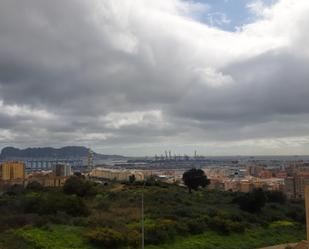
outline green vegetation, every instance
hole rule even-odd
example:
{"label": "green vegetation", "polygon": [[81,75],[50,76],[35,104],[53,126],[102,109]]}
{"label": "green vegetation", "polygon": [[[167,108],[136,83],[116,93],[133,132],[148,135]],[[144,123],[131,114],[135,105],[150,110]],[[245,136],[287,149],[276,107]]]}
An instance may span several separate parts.
{"label": "green vegetation", "polygon": [[[186,188],[175,185],[170,185],[151,180],[147,181],[145,188],[141,183],[135,181],[125,184],[112,183],[106,186],[91,183],[80,177],[76,176],[67,182],[64,188],[54,189],[43,188],[36,184],[22,191],[11,191],[0,196],[0,248],[12,249],[23,248],[62,248],[84,248],[88,249],[103,248],[113,248],[128,249],[140,248],[141,235],[140,222],[141,194],[144,190],[145,206],[145,243],[148,249],[170,248],[175,249],[211,249],[215,248],[226,249],[249,249],[283,243],[290,243],[299,241],[305,238],[305,231],[304,227],[305,219],[304,204],[300,202],[288,202],[281,193],[262,192],[259,190],[249,194],[216,191],[203,188],[189,195]],[[240,200],[252,202],[263,202],[258,211],[242,208],[240,204]]]}
{"label": "green vegetation", "polygon": [[40,228],[25,228],[7,232],[5,234],[0,240],[1,241],[6,243],[9,248],[38,249],[51,249],[55,248],[60,249],[68,249],[72,248],[77,249],[94,249],[96,248],[87,243],[86,239],[83,236],[84,229],[79,227],[67,226],[48,226]]}
{"label": "green vegetation", "polygon": [[239,207],[243,210],[248,212],[255,213],[260,212],[265,205],[267,200],[266,193],[261,189],[254,189],[253,191],[240,196],[234,199],[235,202],[238,203]]}
{"label": "green vegetation", "polygon": [[70,195],[76,195],[80,197],[85,197],[94,196],[98,193],[97,192],[93,183],[89,181],[85,181],[85,179],[81,176],[72,176],[66,181],[63,187],[63,192]]}
{"label": "green vegetation", "polygon": [[226,236],[216,234],[212,232],[208,232],[201,235],[190,236],[189,238],[177,238],[174,243],[167,244],[158,246],[147,246],[146,249],[212,249],[247,249],[251,248],[251,249],[263,247],[272,244],[272,245],[286,243],[297,242],[303,239],[303,235],[299,233],[295,230],[290,231],[286,229],[256,229],[241,235],[237,234],[233,234]]}
{"label": "green vegetation", "polygon": [[118,248],[122,245],[125,244],[125,236],[119,232],[109,228],[97,228],[95,229],[91,229],[88,233],[87,231],[86,236],[90,242],[96,245],[101,246],[104,248]]}

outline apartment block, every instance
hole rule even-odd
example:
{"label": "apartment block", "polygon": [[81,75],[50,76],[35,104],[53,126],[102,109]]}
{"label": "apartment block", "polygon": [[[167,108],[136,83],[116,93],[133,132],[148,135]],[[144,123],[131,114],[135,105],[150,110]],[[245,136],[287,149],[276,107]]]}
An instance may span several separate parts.
{"label": "apartment block", "polygon": [[21,162],[9,161],[11,162],[5,162],[1,164],[0,169],[0,179],[4,181],[13,180],[25,179],[25,164]]}

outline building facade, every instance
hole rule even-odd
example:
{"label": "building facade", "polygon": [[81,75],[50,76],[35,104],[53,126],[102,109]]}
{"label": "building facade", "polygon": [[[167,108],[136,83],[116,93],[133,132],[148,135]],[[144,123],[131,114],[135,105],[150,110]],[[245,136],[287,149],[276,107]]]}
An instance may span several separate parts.
{"label": "building facade", "polygon": [[0,169],[0,179],[4,181],[13,180],[21,180],[25,179],[25,164],[21,162],[11,161],[9,162],[5,162],[1,164]]}
{"label": "building facade", "polygon": [[69,176],[56,176],[52,173],[35,173],[28,176],[27,183],[28,184],[32,182],[36,182],[40,183],[43,187],[60,187],[64,185]]}
{"label": "building facade", "polygon": [[94,177],[106,179],[110,180],[123,181],[129,181],[130,176],[133,175],[135,176],[135,180],[138,181],[143,181],[144,179],[144,175],[143,173],[139,171],[127,170],[121,170],[97,168],[91,172],[91,176]]}

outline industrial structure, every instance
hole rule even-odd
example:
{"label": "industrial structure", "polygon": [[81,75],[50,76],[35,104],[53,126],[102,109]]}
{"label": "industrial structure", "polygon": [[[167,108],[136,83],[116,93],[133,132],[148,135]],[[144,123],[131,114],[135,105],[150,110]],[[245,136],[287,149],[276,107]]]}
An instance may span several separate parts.
{"label": "industrial structure", "polygon": [[87,164],[87,171],[90,172],[92,171],[94,167],[93,158],[93,151],[89,148],[88,154],[88,158],[86,159],[88,159]]}
{"label": "industrial structure", "polygon": [[62,164],[58,163],[58,164],[53,165],[52,170],[53,174],[56,176],[64,177],[69,176],[72,174],[71,166],[67,164]]}
{"label": "industrial structure", "polygon": [[51,170],[54,164],[66,164],[71,165],[72,168],[77,169],[82,169],[84,164],[85,164],[83,160],[81,159],[56,159],[52,158],[50,159],[46,158],[48,159],[25,159],[21,160],[25,163],[26,167],[26,170],[29,172],[34,171],[47,170]]}

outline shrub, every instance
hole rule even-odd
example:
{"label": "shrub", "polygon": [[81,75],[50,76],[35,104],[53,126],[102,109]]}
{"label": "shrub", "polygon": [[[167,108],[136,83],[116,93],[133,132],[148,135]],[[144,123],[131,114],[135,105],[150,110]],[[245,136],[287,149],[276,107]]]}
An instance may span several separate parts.
{"label": "shrub", "polygon": [[261,189],[254,189],[253,191],[245,194],[236,198],[235,201],[239,206],[242,210],[249,212],[254,213],[260,212],[263,207],[265,206],[266,202],[266,197],[265,192]]}
{"label": "shrub", "polygon": [[30,182],[27,186],[26,189],[37,192],[41,191],[45,188],[38,182],[36,181],[32,181],[34,182]]}
{"label": "shrub", "polygon": [[15,184],[11,186],[7,189],[6,194],[10,196],[13,196],[18,195],[24,193],[24,189],[23,185],[17,184]]}
{"label": "shrub", "polygon": [[207,228],[207,226],[206,222],[200,219],[190,219],[185,222],[185,223],[187,227],[188,232],[192,234],[200,234],[204,232]]}
{"label": "shrub", "polygon": [[91,197],[96,195],[98,193],[93,182],[87,181],[81,177],[73,176],[66,181],[63,187],[63,192],[66,194],[71,195],[76,194],[77,196],[84,197]]}
{"label": "shrub", "polygon": [[129,245],[136,247],[138,246],[141,240],[141,232],[136,230],[130,230],[127,234],[127,240]]}
{"label": "shrub", "polygon": [[64,211],[68,214],[72,216],[85,216],[89,215],[90,212],[87,207],[83,200],[81,198],[73,197],[69,197],[71,198],[67,198],[63,206],[61,207],[60,205],[60,211]]}
{"label": "shrub", "polygon": [[17,228],[22,227],[26,225],[31,222],[32,218],[31,220],[32,217],[27,217],[23,215],[18,214],[16,215],[11,215],[5,216],[0,218],[0,231],[5,230],[9,228]]}
{"label": "shrub", "polygon": [[117,248],[124,244],[125,240],[125,237],[120,233],[119,232],[109,228],[94,228],[96,229],[89,230],[86,234],[86,236],[90,242],[96,245],[101,246],[104,248],[108,249],[113,248]]}
{"label": "shrub", "polygon": [[306,214],[304,208],[299,207],[295,206],[294,208],[293,206],[293,209],[287,212],[287,216],[295,221],[305,224],[306,222]]}
{"label": "shrub", "polygon": [[213,217],[217,215],[218,214],[218,210],[213,208],[207,208],[206,210],[206,214],[211,217]]}
{"label": "shrub", "polygon": [[182,207],[176,207],[172,212],[172,214],[176,216],[177,217],[195,217],[196,215],[193,209],[191,208],[193,207],[188,207],[184,206],[186,207],[180,206]]}
{"label": "shrub", "polygon": [[217,217],[212,218],[208,219],[208,221],[207,225],[213,230],[218,232],[219,233],[224,234],[228,234],[230,232],[227,224],[225,220],[221,218]]}
{"label": "shrub", "polygon": [[266,193],[265,191],[266,197],[268,202],[271,202],[283,204],[286,203],[287,199],[286,195],[281,191],[267,191]]}
{"label": "shrub", "polygon": [[101,210],[109,210],[110,206],[111,202],[110,204],[110,201],[106,200],[108,199],[101,196],[100,196],[96,198],[96,204],[95,208]]}
{"label": "shrub", "polygon": [[41,215],[51,214],[55,214],[58,212],[65,212],[72,216],[85,216],[89,214],[89,211],[83,200],[81,198],[74,196],[70,196],[60,195],[57,193],[52,193],[44,195],[34,195],[25,197],[22,201],[22,205],[24,213],[37,213]]}
{"label": "shrub", "polygon": [[227,223],[228,229],[231,232],[240,233],[244,233],[245,231],[245,227],[246,227],[244,223],[239,222],[235,222],[231,221]]}
{"label": "shrub", "polygon": [[219,233],[219,234],[223,234],[225,235],[231,233],[243,233],[245,230],[245,224],[241,222],[237,222],[227,219],[221,218],[223,217],[216,217],[207,219],[207,225],[213,230]]}
{"label": "shrub", "polygon": [[145,240],[147,243],[154,244],[159,244],[165,241],[173,239],[177,234],[178,226],[177,222],[171,220],[165,219],[159,219],[152,223],[148,224],[146,224],[145,229]]}

